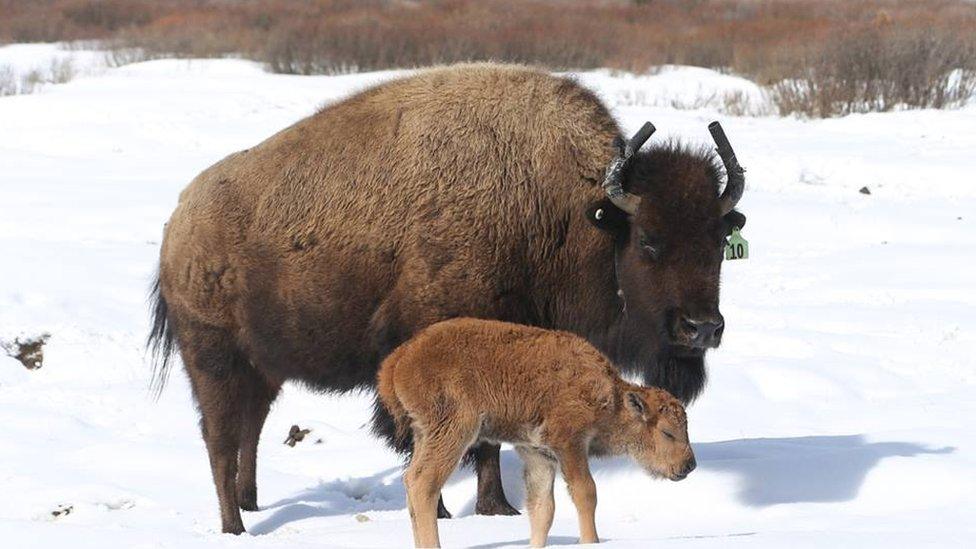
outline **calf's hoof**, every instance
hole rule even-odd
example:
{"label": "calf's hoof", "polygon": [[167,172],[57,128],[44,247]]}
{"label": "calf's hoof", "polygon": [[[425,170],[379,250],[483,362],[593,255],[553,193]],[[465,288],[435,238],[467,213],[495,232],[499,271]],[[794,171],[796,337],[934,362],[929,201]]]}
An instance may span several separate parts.
{"label": "calf's hoof", "polygon": [[477,515],[484,515],[491,516],[502,515],[509,516],[520,515],[519,511],[513,507],[505,499],[488,499],[484,500],[478,499],[475,510]]}

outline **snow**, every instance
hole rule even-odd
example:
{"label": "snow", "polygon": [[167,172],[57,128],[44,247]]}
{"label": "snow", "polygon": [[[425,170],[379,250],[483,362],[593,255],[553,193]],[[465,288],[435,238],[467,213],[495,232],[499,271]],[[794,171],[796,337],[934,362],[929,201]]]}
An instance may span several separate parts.
{"label": "snow", "polygon": [[759,84],[740,77],[719,73],[713,70],[694,67],[667,65],[655,68],[651,75],[638,75],[608,71],[598,71],[581,75],[581,80],[599,89],[607,102],[612,106],[623,107],[643,106],[666,107],[686,110],[691,109],[704,109],[723,110],[725,99],[741,99],[748,113],[762,113],[772,111],[767,95]]}
{"label": "snow", "polygon": [[43,72],[49,69],[53,63],[69,63],[78,72],[89,74],[101,72],[107,66],[106,53],[91,46],[83,43],[32,43],[30,44],[11,44],[0,46],[0,67],[7,66],[17,74],[23,74],[33,71]]}
{"label": "snow", "polygon": [[[722,308],[728,324],[723,347],[710,355],[710,386],[688,412],[699,468],[684,482],[651,481],[623,458],[593,462],[599,492],[598,527],[608,546],[972,546],[976,538],[976,430],[976,406],[974,252],[976,109],[857,115],[827,121],[723,116],[716,105],[677,110],[671,102],[704,90],[751,90],[749,82],[701,69],[673,67],[642,77],[597,71],[579,77],[601,94],[630,131],[651,119],[660,130],[655,140],[673,136],[705,144],[707,122],[720,118],[749,174],[741,209],[747,214],[751,259],[725,264]],[[175,372],[158,402],[151,399],[143,342],[148,329],[146,297],[162,230],[180,191],[196,173],[230,152],[249,146],[323,105],[401,73],[316,77],[271,75],[249,61],[160,60],[94,72],[34,94],[0,98],[0,339],[50,332],[43,369],[28,372],[14,359],[0,356],[0,532],[4,547],[349,547],[406,546],[411,540],[399,459],[368,434],[369,394],[315,395],[288,384],[265,425],[259,461],[259,512],[243,514],[250,536],[222,536],[209,467],[185,377]],[[527,544],[527,518],[473,516],[474,477],[460,470],[445,489],[446,505],[460,517],[440,524],[447,546],[505,547]],[[565,490],[559,487],[551,544],[573,544],[577,535],[575,513]],[[518,457],[508,448],[502,453],[505,488],[515,506],[524,505]],[[0,47],[0,58],[26,67],[46,65],[51,49]],[[282,444],[292,423],[313,431],[294,448]],[[644,91],[644,101],[621,100],[621,90]],[[69,515],[52,516],[62,506],[71,506]]]}

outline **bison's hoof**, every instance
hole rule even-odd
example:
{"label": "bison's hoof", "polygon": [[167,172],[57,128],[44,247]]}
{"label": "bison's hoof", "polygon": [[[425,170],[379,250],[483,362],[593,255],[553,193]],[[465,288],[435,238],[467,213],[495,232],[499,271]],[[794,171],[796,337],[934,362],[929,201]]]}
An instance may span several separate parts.
{"label": "bison's hoof", "polygon": [[238,503],[241,510],[248,511],[258,511],[256,489],[245,489],[238,492]]}
{"label": "bison's hoof", "polygon": [[245,529],[242,523],[241,525],[224,526],[222,530],[224,534],[228,534],[239,535],[245,533]]}
{"label": "bison's hoof", "polygon": [[257,501],[242,501],[238,504],[241,510],[251,512],[260,510],[256,502]]}
{"label": "bison's hoof", "polygon": [[489,516],[500,515],[512,516],[513,515],[520,515],[519,511],[513,507],[506,501],[504,499],[500,500],[478,501],[476,505],[476,514]]}
{"label": "bison's hoof", "polygon": [[443,499],[439,499],[438,503],[437,514],[437,519],[451,519],[452,515],[446,508],[443,502]]}

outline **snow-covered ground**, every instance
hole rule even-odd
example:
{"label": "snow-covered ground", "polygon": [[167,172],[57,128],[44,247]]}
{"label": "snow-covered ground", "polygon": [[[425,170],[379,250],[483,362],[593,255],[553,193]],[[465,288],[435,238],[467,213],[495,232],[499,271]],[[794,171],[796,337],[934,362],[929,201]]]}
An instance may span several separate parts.
{"label": "snow-covered ground", "polygon": [[[750,90],[748,82],[699,69],[671,68],[656,75],[638,77],[600,72],[581,75],[581,80],[601,93],[630,130],[649,118],[666,135],[707,142],[706,122],[720,118],[749,172],[742,208],[750,220],[742,234],[751,241],[751,259],[725,264],[722,308],[729,325],[722,348],[710,355],[711,385],[688,412],[699,468],[683,483],[652,481],[622,459],[594,463],[599,492],[598,526],[608,546],[973,546],[976,542],[976,365],[971,350],[976,342],[976,213],[976,109],[860,115],[823,121],[725,117],[709,109],[673,110],[670,105],[697,90]],[[147,330],[146,297],[162,230],[180,191],[197,172],[232,151],[249,146],[324,104],[394,75],[390,72],[327,78],[269,75],[250,62],[163,60],[98,71],[35,94],[0,98],[0,339],[50,332],[44,367],[31,372],[0,354],[0,547],[258,547],[405,546],[411,540],[398,459],[368,434],[369,395],[321,396],[288,385],[267,422],[259,459],[259,512],[244,514],[250,536],[220,535],[216,499],[186,380],[175,374],[158,402],[150,397],[143,343]],[[489,548],[527,543],[527,518],[473,516],[474,477],[464,470],[453,477],[445,493],[447,505],[461,517],[440,523],[445,545]],[[577,531],[572,503],[560,487],[551,543],[574,544]],[[514,504],[523,505],[519,459],[508,449],[503,454],[506,489]],[[293,448],[282,444],[291,424],[313,429],[308,439]],[[64,505],[72,507],[68,515],[51,515]]]}
{"label": "snow-covered ground", "polygon": [[17,74],[21,75],[33,71],[43,72],[55,63],[69,63],[78,74],[89,75],[103,72],[108,63],[109,56],[107,52],[94,48],[94,44],[74,43],[32,43],[28,44],[15,44],[0,46],[0,67],[7,66]]}

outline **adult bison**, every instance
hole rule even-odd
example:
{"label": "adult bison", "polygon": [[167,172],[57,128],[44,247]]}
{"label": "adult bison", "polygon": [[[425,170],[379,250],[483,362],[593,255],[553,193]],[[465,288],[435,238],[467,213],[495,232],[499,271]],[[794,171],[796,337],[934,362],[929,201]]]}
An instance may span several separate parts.
{"label": "adult bison", "polygon": [[[731,178],[720,196],[722,173],[710,151],[669,144],[632,155],[634,146],[620,148],[620,130],[603,103],[573,80],[522,67],[481,64],[441,68],[380,85],[319,111],[252,148],[231,155],[204,171],[184,190],[164,233],[150,343],[162,359],[155,374],[163,381],[170,349],[178,347],[199,407],[225,532],[244,532],[239,509],[256,510],[255,455],[264,419],[283,382],[290,379],[324,392],[340,392],[373,385],[381,358],[417,331],[437,321],[460,316],[481,317],[572,331],[586,337],[616,362],[687,401],[697,396],[705,381],[703,351],[720,343],[723,321],[718,309],[723,240],[732,225],[742,226],[744,218],[732,209],[742,192],[742,175],[726,142],[718,141]],[[479,476],[478,512],[513,513],[500,488],[497,445],[475,449]],[[392,431],[390,419],[379,406],[375,422],[378,432]]]}

